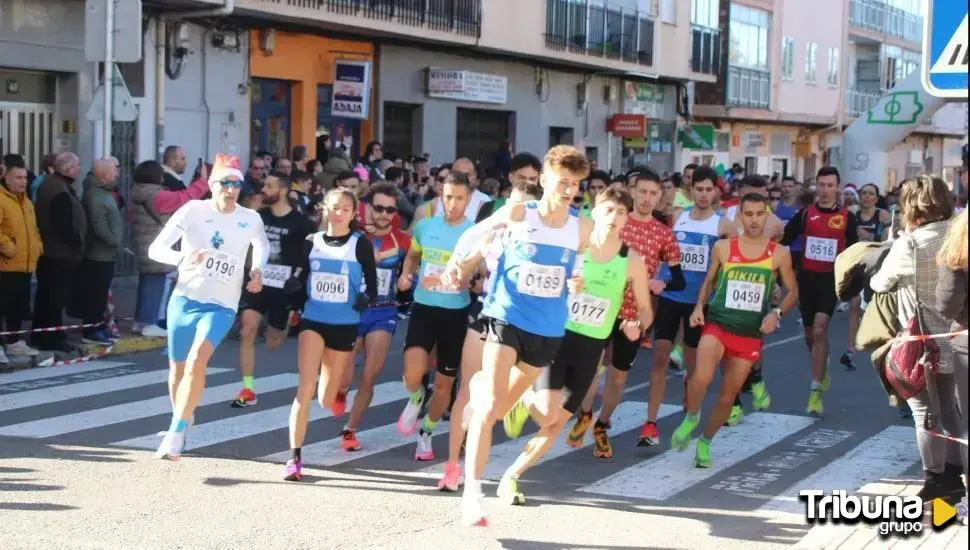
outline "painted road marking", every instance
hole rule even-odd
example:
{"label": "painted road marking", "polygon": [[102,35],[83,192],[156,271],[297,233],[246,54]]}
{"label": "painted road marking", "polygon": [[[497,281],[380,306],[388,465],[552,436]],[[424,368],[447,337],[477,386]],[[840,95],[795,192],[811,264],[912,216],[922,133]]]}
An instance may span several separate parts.
{"label": "painted road marking", "polygon": [[84,372],[96,371],[124,366],[133,365],[134,363],[126,362],[104,361],[92,361],[84,363],[60,367],[44,368],[39,368],[4,374],[0,374],[0,389],[9,384],[32,381],[63,376],[67,376]]}

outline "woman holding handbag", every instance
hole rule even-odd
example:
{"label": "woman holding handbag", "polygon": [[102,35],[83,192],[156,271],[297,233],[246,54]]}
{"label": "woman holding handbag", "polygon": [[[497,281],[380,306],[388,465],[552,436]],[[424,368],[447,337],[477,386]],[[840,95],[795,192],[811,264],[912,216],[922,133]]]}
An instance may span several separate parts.
{"label": "woman holding handbag", "polygon": [[[960,444],[929,432],[943,433],[952,437],[960,437],[963,423],[957,404],[952,348],[948,337],[925,340],[897,341],[886,364],[886,375],[899,394],[906,399],[913,412],[919,450],[924,472],[924,485],[918,494],[925,502],[940,497],[952,503],[960,502],[966,491],[960,476],[963,470]],[[901,334],[943,335],[950,331],[950,323],[937,312],[935,295],[939,274],[935,258],[943,244],[953,210],[952,196],[942,179],[926,176],[902,182],[899,203],[903,231],[890,250],[880,269],[870,280],[870,288],[877,293],[895,292],[898,304],[898,321],[905,329]]]}

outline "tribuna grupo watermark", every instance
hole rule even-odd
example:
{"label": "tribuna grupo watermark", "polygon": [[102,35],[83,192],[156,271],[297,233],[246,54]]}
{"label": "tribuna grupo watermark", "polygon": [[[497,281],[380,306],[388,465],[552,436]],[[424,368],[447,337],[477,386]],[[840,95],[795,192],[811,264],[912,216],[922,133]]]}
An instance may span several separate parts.
{"label": "tribuna grupo watermark", "polygon": [[801,490],[798,497],[806,503],[806,520],[811,524],[828,522],[850,524],[862,521],[868,524],[877,525],[879,534],[885,537],[895,535],[904,537],[923,532],[922,520],[924,513],[924,504],[921,498],[914,496],[852,495],[843,490],[832,491],[828,494],[821,490]]}

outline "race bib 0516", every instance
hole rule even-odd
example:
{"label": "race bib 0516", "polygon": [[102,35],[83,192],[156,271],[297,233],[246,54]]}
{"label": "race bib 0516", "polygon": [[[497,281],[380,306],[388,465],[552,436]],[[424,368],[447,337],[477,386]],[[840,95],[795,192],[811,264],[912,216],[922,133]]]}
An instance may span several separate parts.
{"label": "race bib 0516", "polygon": [[809,236],[806,240],[805,247],[805,257],[809,259],[822,262],[831,263],[835,261],[837,254],[837,239],[821,238]]}
{"label": "race bib 0516", "polygon": [[330,303],[349,303],[349,283],[348,276],[344,274],[324,273],[313,273],[311,277],[311,297],[314,301]]}
{"label": "race bib 0516", "polygon": [[565,268],[561,266],[546,266],[529,262],[521,264],[517,284],[517,291],[526,295],[543,298],[556,298],[562,295],[565,284]]}

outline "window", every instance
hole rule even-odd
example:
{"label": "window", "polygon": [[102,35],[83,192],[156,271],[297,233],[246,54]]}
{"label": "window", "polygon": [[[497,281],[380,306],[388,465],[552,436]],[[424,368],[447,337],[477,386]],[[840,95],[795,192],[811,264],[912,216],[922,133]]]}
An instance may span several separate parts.
{"label": "window", "polygon": [[691,23],[697,25],[715,29],[719,28],[719,15],[718,10],[719,4],[719,0],[692,0],[691,13]]}
{"label": "window", "polygon": [[805,82],[811,84],[816,83],[817,55],[817,43],[813,42],[808,42],[806,47]]}
{"label": "window", "polygon": [[828,75],[827,82],[830,87],[838,87],[839,83],[840,65],[840,55],[839,48],[829,48],[828,53]]}
{"label": "window", "polygon": [[771,16],[768,12],[736,4],[731,4],[729,32],[730,36],[730,64],[741,67],[765,71],[769,71],[768,56],[768,40]]}
{"label": "window", "polygon": [[793,38],[788,36],[784,36],[782,42],[782,79],[787,80],[793,80],[794,72],[794,54],[795,42]]}

